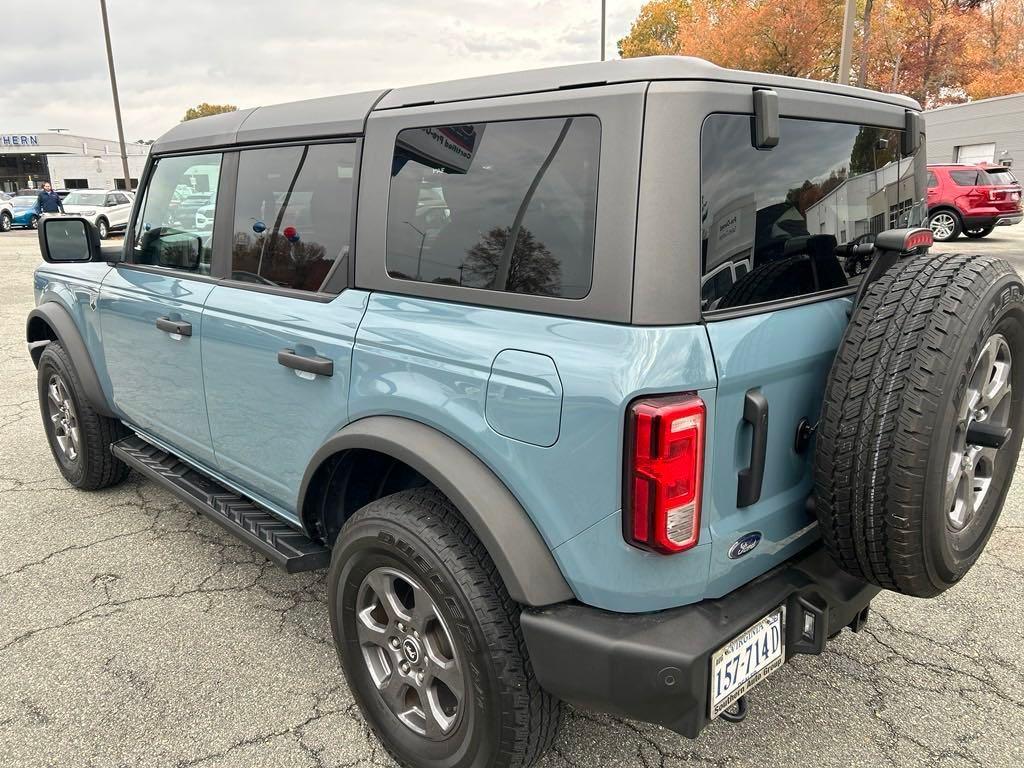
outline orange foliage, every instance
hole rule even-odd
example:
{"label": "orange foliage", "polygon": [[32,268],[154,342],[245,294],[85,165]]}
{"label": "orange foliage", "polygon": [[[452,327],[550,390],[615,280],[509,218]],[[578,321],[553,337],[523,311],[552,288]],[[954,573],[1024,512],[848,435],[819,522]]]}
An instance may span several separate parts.
{"label": "orange foliage", "polygon": [[[1024,91],[1024,0],[859,0],[852,80],[860,73],[867,87],[909,94],[928,106]],[[837,79],[844,0],[654,0],[644,5],[629,34],[618,42],[622,57],[664,54],[694,55],[727,67],[827,80]]]}

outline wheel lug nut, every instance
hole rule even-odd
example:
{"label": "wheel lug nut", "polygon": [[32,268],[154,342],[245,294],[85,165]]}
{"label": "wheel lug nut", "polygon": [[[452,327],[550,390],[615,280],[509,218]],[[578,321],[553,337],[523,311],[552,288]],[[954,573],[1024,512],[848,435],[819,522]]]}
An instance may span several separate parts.
{"label": "wheel lug nut", "polygon": [[398,649],[399,647],[399,642],[397,638],[392,637],[389,642],[390,646],[394,649]]}
{"label": "wheel lug nut", "polygon": [[424,679],[424,674],[422,671],[417,674],[417,682],[422,683]]}
{"label": "wheel lug nut", "polygon": [[400,622],[397,624],[399,631],[404,632],[406,632],[406,626],[404,623]]}
{"label": "wheel lug nut", "polygon": [[400,669],[403,674],[408,674],[410,670],[409,664],[403,661],[399,664]]}

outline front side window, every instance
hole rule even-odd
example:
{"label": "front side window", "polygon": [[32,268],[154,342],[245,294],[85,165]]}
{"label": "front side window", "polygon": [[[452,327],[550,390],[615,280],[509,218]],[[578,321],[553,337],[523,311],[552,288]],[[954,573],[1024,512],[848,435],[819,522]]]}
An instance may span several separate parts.
{"label": "front side window", "polygon": [[335,262],[346,260],[349,255],[356,146],[353,142],[247,150],[240,153],[232,253],[231,278],[241,282],[306,291],[318,291]]}
{"label": "front side window", "polygon": [[146,189],[133,234],[133,263],[162,267],[209,276],[212,252],[213,217],[220,177],[221,155],[218,153],[164,158],[157,160]]}
{"label": "front side window", "polygon": [[[701,142],[701,220],[703,275],[701,290],[704,311],[726,309],[805,296],[855,285],[870,262],[875,236],[886,229],[921,225],[925,174],[913,158],[900,156],[901,131],[867,126],[783,118],[779,145],[770,150],[756,150],[751,144],[751,116],[716,114],[705,119]],[[723,265],[731,265],[732,280],[725,279]]]}
{"label": "front side window", "polygon": [[439,126],[403,130],[398,134],[393,161],[387,219],[386,269],[392,278],[525,294],[580,299],[589,293],[592,280],[601,122],[594,116],[573,117]]}

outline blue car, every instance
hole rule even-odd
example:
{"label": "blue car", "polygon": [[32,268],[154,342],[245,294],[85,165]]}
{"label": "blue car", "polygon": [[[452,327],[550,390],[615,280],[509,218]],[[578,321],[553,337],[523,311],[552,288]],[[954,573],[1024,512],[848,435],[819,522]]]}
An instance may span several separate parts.
{"label": "blue car", "polygon": [[[27,334],[46,437],[63,478],[83,492],[113,486],[134,471],[192,506],[288,572],[324,568],[331,628],[342,668],[364,718],[399,764],[416,768],[527,768],[555,739],[562,702],[661,725],[692,738],[717,717],[736,723],[748,712],[747,692],[797,654],[820,654],[833,635],[863,628],[880,589],[932,598],[958,583],[979,557],[1000,515],[1024,437],[1024,284],[1009,263],[987,256],[928,254],[933,232],[923,227],[927,182],[919,104],[901,96],[793,78],[732,71],[692,58],[655,57],[578,65],[255,108],[182,123],[154,143],[122,246],[105,248],[85,217],[44,218]],[[852,242],[865,269],[843,269]]]}
{"label": "blue car", "polygon": [[39,218],[39,214],[37,206],[37,196],[33,195],[20,195],[13,198],[10,202],[12,210],[12,215],[11,226],[18,227],[36,229],[38,225]]}

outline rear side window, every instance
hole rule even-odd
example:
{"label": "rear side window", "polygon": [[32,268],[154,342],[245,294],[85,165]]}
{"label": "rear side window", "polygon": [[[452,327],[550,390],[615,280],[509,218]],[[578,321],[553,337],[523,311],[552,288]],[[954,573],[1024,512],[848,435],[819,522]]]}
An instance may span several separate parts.
{"label": "rear side window", "polygon": [[710,311],[796,298],[856,285],[868,264],[875,235],[886,229],[920,225],[923,218],[924,173],[916,174],[914,158],[900,156],[900,130],[787,118],[781,120],[781,140],[773,150],[755,150],[751,143],[751,116],[715,113],[704,121],[701,143],[701,220],[703,275],[701,289],[703,309]]}
{"label": "rear side window", "polygon": [[937,178],[934,172],[928,170],[928,183],[927,181],[928,188],[933,188],[938,187],[938,183]]}
{"label": "rear side window", "polygon": [[961,186],[966,186],[991,185],[991,181],[985,171],[972,169],[970,170],[962,170],[950,171],[949,174],[954,184]]}
{"label": "rear side window", "polygon": [[601,124],[595,116],[573,117],[439,126],[403,130],[398,134],[393,161],[387,220],[386,271],[393,278],[526,294],[579,299],[588,295],[592,279]]}
{"label": "rear side window", "polygon": [[318,291],[335,262],[348,258],[351,233],[352,200],[356,146],[353,142],[247,150],[240,153],[232,248],[231,279],[260,285],[308,291]]}

